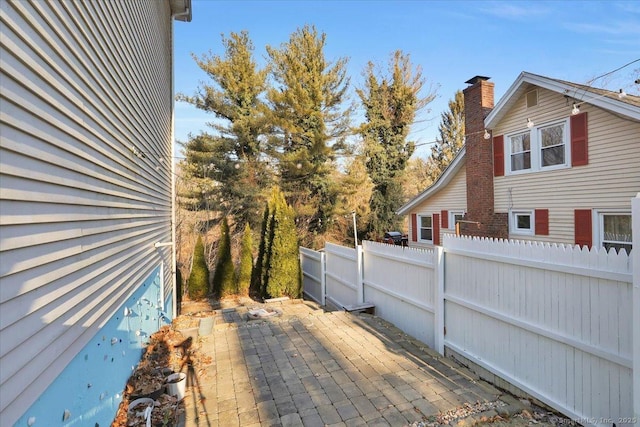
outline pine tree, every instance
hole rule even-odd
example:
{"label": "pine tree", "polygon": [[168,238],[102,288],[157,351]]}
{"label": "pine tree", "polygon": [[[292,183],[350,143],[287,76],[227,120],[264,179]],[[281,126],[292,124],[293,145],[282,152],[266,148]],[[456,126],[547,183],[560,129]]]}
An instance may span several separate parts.
{"label": "pine tree", "polygon": [[445,112],[441,113],[441,121],[439,125],[439,137],[436,144],[431,148],[431,156],[428,160],[427,165],[427,173],[432,182],[435,182],[438,178],[464,146],[465,130],[464,103],[464,96],[462,91],[458,90],[448,104],[449,110]]}
{"label": "pine tree", "polygon": [[241,243],[240,257],[240,261],[237,274],[238,288],[238,295],[248,295],[252,276],[253,264],[253,243],[252,232],[249,224],[246,224]]}
{"label": "pine tree", "polygon": [[271,63],[272,75],[277,86],[268,91],[268,99],[271,107],[274,132],[270,140],[271,152],[278,160],[278,167],[281,177],[281,186],[288,200],[296,211],[301,235],[306,243],[312,241],[311,234],[324,232],[331,217],[338,189],[329,178],[331,171],[336,168],[334,160],[335,153],[344,147],[349,125],[350,109],[343,106],[348,85],[346,70],[347,59],[342,58],[330,64],[323,55],[327,35],[318,33],[314,26],[305,26],[292,34],[288,42],[277,48],[266,46]]}
{"label": "pine tree", "polygon": [[368,237],[373,239],[381,237],[385,231],[400,229],[400,219],[395,212],[402,204],[403,198],[401,179],[407,163],[415,148],[414,142],[406,140],[418,111],[434,99],[434,92],[422,97],[421,92],[425,84],[420,67],[412,67],[409,56],[397,50],[392,56],[388,76],[380,78],[374,65],[370,62],[365,72],[366,80],[364,88],[356,90],[365,108],[366,122],[359,129],[364,141],[364,153],[368,159],[366,164],[368,172],[374,186],[370,202],[371,213],[368,228]]}
{"label": "pine tree", "polygon": [[217,260],[213,280],[213,284],[214,292],[221,298],[227,296],[232,295],[237,293],[237,288],[235,275],[235,271],[231,255],[231,249],[229,227],[228,222],[226,217],[224,217],[221,226],[221,234],[218,249]]}
{"label": "pine tree", "polygon": [[204,251],[204,244],[201,236],[199,235],[194,249],[192,267],[188,283],[188,293],[190,299],[200,299],[206,297],[208,291],[209,281],[209,271],[205,260]]}
{"label": "pine tree", "polygon": [[178,95],[178,99],[188,102],[205,111],[213,113],[217,120],[210,124],[213,132],[193,136],[185,146],[186,161],[193,166],[186,170],[206,179],[216,184],[200,188],[196,184],[194,194],[197,198],[199,192],[208,198],[209,208],[232,215],[234,223],[240,226],[246,223],[256,224],[255,213],[262,204],[271,179],[262,156],[264,152],[261,142],[268,126],[265,114],[266,108],[261,99],[267,88],[267,71],[259,69],[253,58],[253,45],[247,32],[231,33],[229,38],[222,36],[222,41],[225,51],[224,56],[210,54],[194,58],[198,66],[208,74],[212,84],[202,84],[195,96]]}

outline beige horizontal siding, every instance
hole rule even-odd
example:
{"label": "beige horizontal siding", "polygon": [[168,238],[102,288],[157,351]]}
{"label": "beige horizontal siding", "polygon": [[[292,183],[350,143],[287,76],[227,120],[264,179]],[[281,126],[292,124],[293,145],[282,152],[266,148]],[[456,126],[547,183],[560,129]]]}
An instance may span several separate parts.
{"label": "beige horizontal siding", "polygon": [[[445,187],[430,197],[424,202],[413,209],[411,214],[424,215],[431,215],[435,213],[439,213],[443,210],[452,211],[466,211],[466,166],[462,166],[458,172]],[[411,220],[409,220],[409,242],[410,246],[425,247],[429,247],[433,246],[419,242],[411,242],[412,228]],[[441,229],[440,230],[441,240],[443,234],[452,231],[449,229]]]}
{"label": "beige horizontal siding", "polygon": [[[533,236],[527,239],[574,244],[574,209],[621,209],[630,210],[630,201],[640,190],[640,123],[617,116],[597,107],[584,103],[579,110],[588,113],[589,164],[585,166],[500,177],[494,178],[496,212],[507,212],[511,209],[549,209],[549,236]],[[570,117],[572,104],[568,104],[563,95],[539,88],[539,105],[527,110],[524,95],[493,131],[494,135],[499,135],[526,130],[526,120],[529,116],[537,126],[549,121]]]}
{"label": "beige horizontal siding", "polygon": [[[153,242],[171,240],[172,87],[171,64],[171,14],[168,2],[151,0],[130,1],[117,0],[76,2],[0,1],[0,74],[1,78],[0,143],[0,330],[0,385],[1,389],[0,424],[10,425],[27,409],[150,273],[164,262],[165,284],[171,273],[171,248],[154,249]],[[134,155],[133,147],[145,158]]]}

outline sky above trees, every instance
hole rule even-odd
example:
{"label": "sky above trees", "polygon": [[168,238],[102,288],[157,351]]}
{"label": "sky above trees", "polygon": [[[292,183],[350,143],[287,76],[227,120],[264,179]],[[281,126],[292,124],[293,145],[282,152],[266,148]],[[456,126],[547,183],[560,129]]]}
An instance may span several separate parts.
{"label": "sky above trees", "polygon": [[[192,53],[200,56],[209,52],[220,55],[224,50],[220,35],[247,30],[254,44],[257,63],[266,64],[266,45],[277,47],[288,40],[291,33],[307,24],[314,25],[327,36],[325,54],[328,61],[349,57],[348,72],[351,79],[350,97],[357,102],[356,89],[364,85],[363,73],[369,61],[385,66],[392,52],[399,49],[410,55],[412,63],[420,65],[427,84],[437,90],[438,98],[417,119],[409,136],[419,144],[416,154],[425,157],[431,152],[429,142],[436,139],[441,115],[456,90],[465,88],[465,81],[476,75],[490,76],[496,85],[496,103],[522,70],[579,83],[589,83],[592,79],[638,59],[640,55],[640,3],[629,1],[608,2],[588,1],[484,2],[478,1],[227,1],[193,0],[193,22],[175,24],[175,90],[188,95],[194,93],[206,76],[191,57]],[[213,117],[184,102],[176,103],[176,140],[186,141],[190,132],[197,135]],[[639,77],[640,61],[593,82],[594,86],[616,90],[623,87],[628,93],[638,93],[639,87],[632,82]]]}

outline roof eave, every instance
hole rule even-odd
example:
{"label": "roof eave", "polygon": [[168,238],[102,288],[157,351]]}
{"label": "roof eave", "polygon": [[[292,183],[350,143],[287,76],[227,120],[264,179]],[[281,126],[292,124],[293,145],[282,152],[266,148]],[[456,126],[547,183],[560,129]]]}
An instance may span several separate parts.
{"label": "roof eave", "polygon": [[465,147],[463,147],[458,153],[452,162],[434,183],[418,195],[404,205],[395,212],[400,216],[408,214],[416,205],[418,205],[445,187],[451,180],[464,163]]}
{"label": "roof eave", "polygon": [[[509,88],[494,108],[485,119],[485,128],[489,129],[493,129],[506,113],[511,105],[517,100],[520,94],[525,91],[525,85],[530,84],[562,94],[568,94],[572,92],[577,92],[575,87],[553,79],[526,72],[522,72],[516,80]],[[640,108],[628,103],[590,92],[583,92],[580,94],[575,93],[570,96],[580,103],[588,103],[635,120],[640,122]]]}

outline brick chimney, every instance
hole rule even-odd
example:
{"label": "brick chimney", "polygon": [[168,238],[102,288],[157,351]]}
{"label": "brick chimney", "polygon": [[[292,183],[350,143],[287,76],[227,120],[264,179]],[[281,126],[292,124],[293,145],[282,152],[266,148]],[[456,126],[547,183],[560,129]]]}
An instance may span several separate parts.
{"label": "brick chimney", "polygon": [[463,90],[465,110],[465,125],[467,212],[464,220],[476,222],[478,224],[466,223],[461,227],[462,234],[499,238],[508,238],[508,214],[494,214],[493,158],[493,147],[492,140],[484,139],[485,128],[484,120],[494,107],[494,83],[488,81],[490,77],[476,76],[466,82],[469,86]]}

